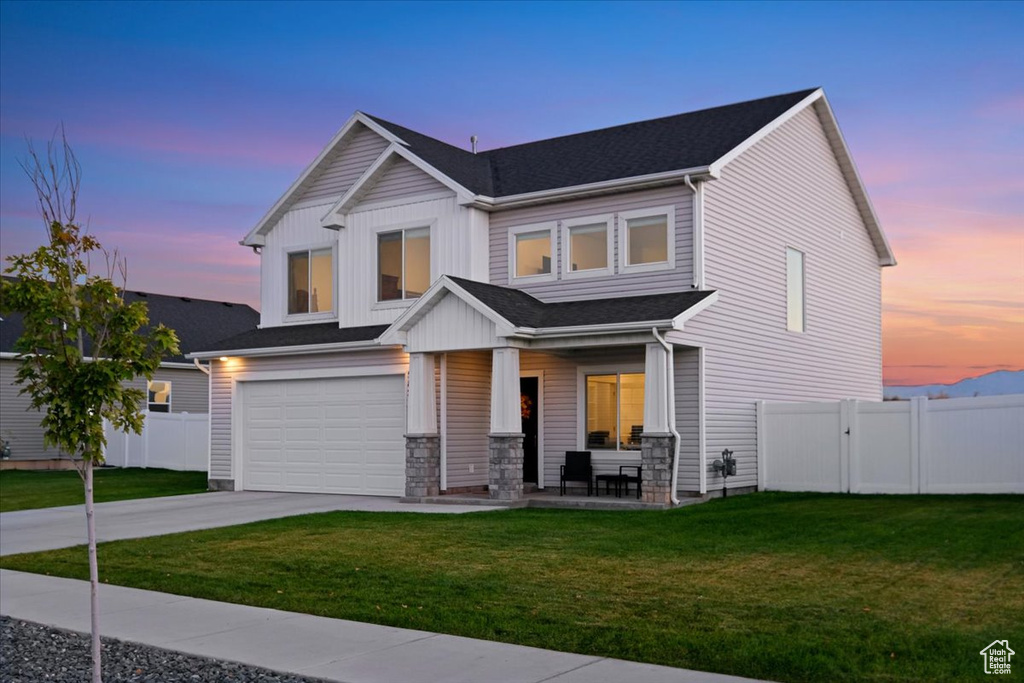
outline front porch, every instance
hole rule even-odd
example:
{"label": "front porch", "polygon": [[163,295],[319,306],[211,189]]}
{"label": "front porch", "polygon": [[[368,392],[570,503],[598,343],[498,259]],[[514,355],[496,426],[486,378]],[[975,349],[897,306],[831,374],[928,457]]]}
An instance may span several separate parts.
{"label": "front porch", "polygon": [[[594,510],[663,510],[673,506],[669,503],[650,503],[638,500],[632,495],[618,498],[613,495],[604,495],[596,496],[574,493],[560,496],[556,487],[545,489],[531,489],[524,492],[519,500],[506,502],[508,507],[517,508],[540,508]],[[494,506],[496,502],[485,491],[475,493],[454,493],[415,499],[407,498],[402,501],[429,504],[440,504]],[[709,500],[708,496],[694,496],[681,497],[678,506],[698,504]]]}

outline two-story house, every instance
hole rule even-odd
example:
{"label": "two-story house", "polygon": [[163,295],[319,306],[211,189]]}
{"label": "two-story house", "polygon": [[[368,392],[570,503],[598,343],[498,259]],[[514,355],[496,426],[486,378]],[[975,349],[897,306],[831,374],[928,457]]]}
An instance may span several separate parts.
{"label": "two-story house", "polygon": [[212,359],[210,485],[217,488],[422,496],[488,489],[493,499],[516,499],[526,486],[555,487],[566,451],[590,450],[597,472],[642,463],[645,501],[659,503],[721,487],[709,463],[728,447],[739,465],[731,487],[756,486],[756,400],[881,399],[880,269],[895,262],[825,96],[816,89],[476,153],[366,114],[354,115],[241,243],[261,253],[261,326],[192,355]]}

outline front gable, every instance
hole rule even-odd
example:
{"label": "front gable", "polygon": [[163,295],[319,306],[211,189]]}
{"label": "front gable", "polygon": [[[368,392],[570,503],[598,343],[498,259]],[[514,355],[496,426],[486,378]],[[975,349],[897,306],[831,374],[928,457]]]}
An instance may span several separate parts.
{"label": "front gable", "polygon": [[402,158],[395,156],[390,158],[373,183],[364,185],[356,196],[353,211],[363,210],[373,205],[411,197],[419,197],[432,199],[451,196],[455,193],[436,179]]}

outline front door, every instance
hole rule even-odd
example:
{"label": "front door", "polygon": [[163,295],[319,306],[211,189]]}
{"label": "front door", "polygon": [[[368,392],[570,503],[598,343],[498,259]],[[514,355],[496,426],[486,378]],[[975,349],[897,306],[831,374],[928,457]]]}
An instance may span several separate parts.
{"label": "front door", "polygon": [[523,479],[524,483],[538,483],[538,454],[539,398],[538,394],[539,382],[538,377],[523,377],[520,379],[521,393],[522,427],[524,434],[524,448]]}

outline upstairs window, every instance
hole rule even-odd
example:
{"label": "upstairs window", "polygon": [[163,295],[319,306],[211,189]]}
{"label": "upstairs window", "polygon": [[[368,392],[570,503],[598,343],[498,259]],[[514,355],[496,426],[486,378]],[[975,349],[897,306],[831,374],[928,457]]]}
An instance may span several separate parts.
{"label": "upstairs window", "polygon": [[321,249],[292,252],[288,254],[288,315],[333,312],[333,295],[332,248]]}
{"label": "upstairs window", "polygon": [[805,332],[805,287],[804,254],[796,249],[786,247],[787,282],[787,330],[795,332]]}
{"label": "upstairs window", "polygon": [[563,223],[563,249],[565,253],[563,277],[606,275],[611,275],[611,216],[574,219]]}
{"label": "upstairs window", "polygon": [[170,412],[171,406],[171,400],[172,382],[168,381],[155,381],[151,380],[147,382],[148,396],[148,410],[151,412],[161,412],[166,413]]}
{"label": "upstairs window", "polygon": [[620,229],[620,270],[624,272],[669,269],[674,267],[674,259],[675,244],[674,207],[663,207],[652,209],[643,209],[619,213]]}
{"label": "upstairs window", "polygon": [[552,272],[551,233],[550,229],[532,232],[522,233],[515,235],[515,277],[528,277],[542,275],[550,275]]}
{"label": "upstairs window", "polygon": [[430,286],[430,227],[424,227],[383,233],[378,234],[378,301],[388,301],[419,298]]}

